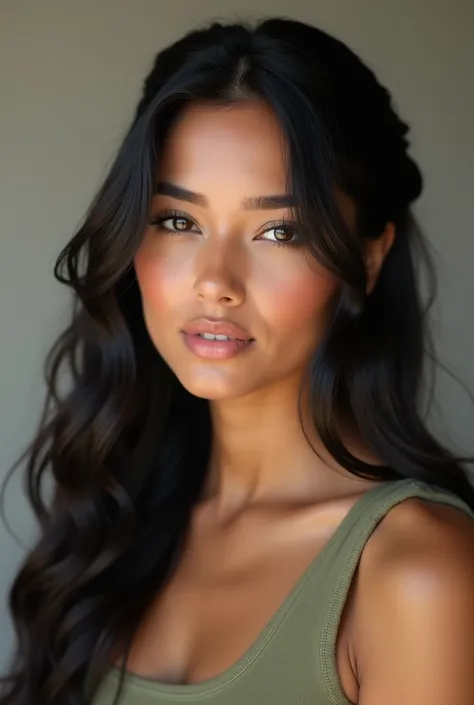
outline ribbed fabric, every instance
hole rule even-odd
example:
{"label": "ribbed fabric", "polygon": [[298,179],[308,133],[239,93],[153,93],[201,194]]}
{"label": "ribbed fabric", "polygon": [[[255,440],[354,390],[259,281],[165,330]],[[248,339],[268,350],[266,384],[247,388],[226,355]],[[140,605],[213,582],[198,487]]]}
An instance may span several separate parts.
{"label": "ribbed fabric", "polygon": [[[465,511],[474,519],[474,512],[461,499],[446,491],[418,480],[404,479],[384,483],[368,491],[351,509],[323,549],[317,555],[253,644],[230,668],[213,678],[197,684],[181,685],[165,684],[129,674],[125,676],[121,695],[117,705],[170,705],[177,703],[200,705],[350,705],[342,690],[336,668],[336,637],[343,609],[354,573],[365,545],[380,520],[396,505],[411,497],[447,504]],[[110,668],[94,700],[92,705],[113,705],[121,674],[118,669]]]}

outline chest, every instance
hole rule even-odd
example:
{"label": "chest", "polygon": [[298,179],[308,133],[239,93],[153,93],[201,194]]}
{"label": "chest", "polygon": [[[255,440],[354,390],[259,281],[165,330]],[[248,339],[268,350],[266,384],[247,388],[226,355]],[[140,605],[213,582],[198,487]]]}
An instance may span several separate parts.
{"label": "chest", "polygon": [[[246,654],[278,610],[291,595],[301,578],[310,567],[334,531],[333,520],[319,521],[304,528],[294,524],[286,533],[281,531],[283,523],[279,523],[270,541],[257,542],[249,532],[238,536],[195,536],[189,543],[173,575],[148,610],[134,640],[127,665],[128,670],[163,683],[184,684],[197,683],[213,678],[227,670]],[[338,657],[341,673],[350,675],[344,646],[346,628],[342,626],[338,641]]]}

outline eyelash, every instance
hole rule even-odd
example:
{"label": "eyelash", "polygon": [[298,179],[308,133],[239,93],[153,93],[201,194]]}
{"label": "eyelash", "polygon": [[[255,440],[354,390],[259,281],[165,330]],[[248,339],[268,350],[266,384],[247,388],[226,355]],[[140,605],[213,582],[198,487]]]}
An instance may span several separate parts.
{"label": "eyelash", "polygon": [[[284,242],[276,240],[264,240],[276,246],[283,247],[295,246],[299,244],[299,239],[298,235],[295,231],[295,226],[294,222],[283,219],[282,220],[269,223],[263,232],[266,233],[267,231],[279,228],[286,228],[291,231],[295,239],[288,242]],[[180,218],[186,220],[195,225],[193,220],[184,213],[171,209],[166,209],[152,215],[149,222],[150,225],[159,227],[167,220]],[[187,231],[171,230],[167,228],[161,228],[170,235],[176,234],[193,232],[191,231]]]}

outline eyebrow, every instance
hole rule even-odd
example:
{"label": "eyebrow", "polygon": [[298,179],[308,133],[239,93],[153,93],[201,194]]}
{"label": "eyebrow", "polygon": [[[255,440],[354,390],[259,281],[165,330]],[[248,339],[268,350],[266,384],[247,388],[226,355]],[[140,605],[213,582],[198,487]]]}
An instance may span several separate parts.
{"label": "eyebrow", "polygon": [[[280,194],[278,195],[272,195],[248,197],[244,198],[241,204],[242,208],[249,210],[268,210],[292,207],[296,204],[294,198],[291,194]],[[189,202],[199,206],[208,207],[208,200],[204,195],[185,189],[169,182],[162,181],[155,184],[155,193],[169,196],[180,200]]]}

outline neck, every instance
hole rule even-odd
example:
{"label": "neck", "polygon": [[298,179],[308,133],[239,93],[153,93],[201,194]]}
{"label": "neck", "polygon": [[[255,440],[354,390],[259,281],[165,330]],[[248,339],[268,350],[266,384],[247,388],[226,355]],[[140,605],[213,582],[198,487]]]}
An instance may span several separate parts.
{"label": "neck", "polygon": [[204,501],[212,501],[217,515],[221,517],[238,514],[252,506],[307,503],[334,494],[343,481],[347,484],[348,475],[327,453],[310,423],[304,422],[307,439],[299,419],[297,401],[300,380],[287,380],[245,398],[211,402],[211,415],[213,427],[213,442],[208,475],[203,497]]}

